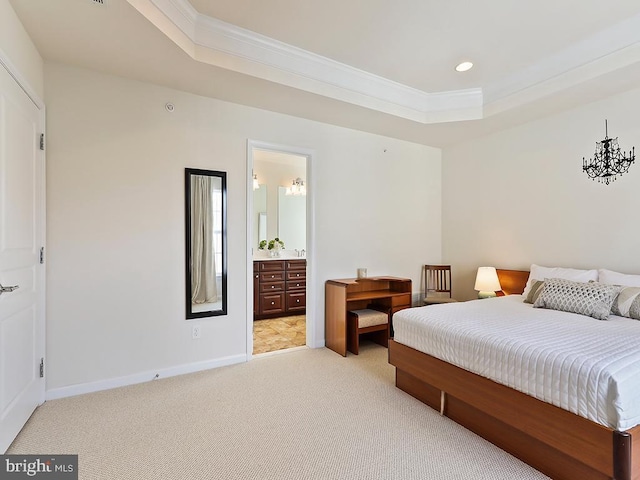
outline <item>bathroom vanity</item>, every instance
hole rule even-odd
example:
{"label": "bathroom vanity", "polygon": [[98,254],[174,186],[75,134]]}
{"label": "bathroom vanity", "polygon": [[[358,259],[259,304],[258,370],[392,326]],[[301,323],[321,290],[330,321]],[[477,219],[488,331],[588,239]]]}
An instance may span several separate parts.
{"label": "bathroom vanity", "polygon": [[281,259],[277,257],[272,259],[254,260],[253,264],[254,284],[254,320],[304,314],[306,309],[306,260],[302,258]]}

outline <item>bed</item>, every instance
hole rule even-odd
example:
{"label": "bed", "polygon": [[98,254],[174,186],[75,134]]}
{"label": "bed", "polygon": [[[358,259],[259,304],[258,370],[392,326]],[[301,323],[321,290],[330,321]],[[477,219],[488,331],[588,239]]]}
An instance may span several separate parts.
{"label": "bed", "polygon": [[[517,368],[519,360],[504,361],[512,354],[497,353],[486,346],[460,359],[452,356],[465,342],[463,331],[476,329],[483,343],[491,334],[489,323],[475,329],[473,315],[477,315],[478,322],[488,316],[487,311],[495,307],[513,315],[514,332],[527,316],[542,313],[559,321],[566,317],[569,323],[561,327],[568,332],[568,339],[581,338],[582,330],[571,336],[571,323],[578,315],[539,309],[523,304],[521,295],[528,277],[528,271],[499,270],[498,274],[504,291],[509,297],[405,310],[394,314],[395,337],[389,343],[389,362],[396,367],[396,386],[551,477],[560,480],[589,480],[593,479],[640,480],[640,441],[632,443],[633,436],[640,435],[640,371],[636,354],[636,330],[640,335],[640,322],[626,318],[614,318],[609,322],[583,322],[597,334],[598,328],[610,328],[619,330],[620,345],[613,347],[623,353],[621,363],[613,366],[610,370],[621,378],[609,379],[609,369],[598,374],[599,365],[584,362],[583,370],[596,379],[595,384],[583,386],[579,398],[571,398],[566,391],[580,390],[569,384],[575,376],[571,373],[550,375],[542,363],[525,374]],[[563,342],[559,333],[548,336],[553,326],[544,327],[538,343],[545,346],[558,343],[556,350],[546,348],[543,354],[533,352],[533,347],[513,341],[514,349],[537,362],[550,358],[563,357],[566,365],[572,365],[572,349],[582,349],[579,340]],[[449,318],[444,314],[457,310],[466,315],[466,327],[451,325],[448,340],[439,340],[438,322],[444,326]],[[415,318],[426,315],[432,326],[424,345],[414,324]],[[505,378],[491,379],[490,368],[482,363],[486,357],[488,365],[508,365]],[[607,385],[620,380],[620,398],[614,397]],[[585,340],[593,343],[594,356],[604,356],[601,343]],[[560,387],[558,394],[552,388],[553,384]],[[508,333],[503,343],[510,343]],[[536,334],[531,332],[532,346]]]}

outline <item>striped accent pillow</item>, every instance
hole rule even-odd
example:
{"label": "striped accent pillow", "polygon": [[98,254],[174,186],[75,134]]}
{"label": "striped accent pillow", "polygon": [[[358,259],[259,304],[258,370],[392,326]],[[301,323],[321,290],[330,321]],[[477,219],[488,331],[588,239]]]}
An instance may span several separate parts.
{"label": "striped accent pillow", "polygon": [[616,315],[640,320],[640,287],[623,287],[612,306],[611,313]]}
{"label": "striped accent pillow", "polygon": [[542,291],[544,286],[544,281],[540,280],[534,280],[528,293],[525,299],[524,298],[524,303],[534,304],[537,299]]}

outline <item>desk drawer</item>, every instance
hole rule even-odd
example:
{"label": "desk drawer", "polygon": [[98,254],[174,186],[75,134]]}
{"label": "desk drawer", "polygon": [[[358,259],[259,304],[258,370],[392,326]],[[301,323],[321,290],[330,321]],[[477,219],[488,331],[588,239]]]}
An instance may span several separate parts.
{"label": "desk drawer", "polygon": [[286,292],[286,306],[288,311],[304,311],[306,308],[306,292]]}
{"label": "desk drawer", "polygon": [[408,293],[405,295],[401,295],[393,296],[391,299],[391,303],[392,307],[410,307],[411,305],[411,295],[412,294]]}
{"label": "desk drawer", "polygon": [[273,271],[271,272],[264,272],[260,273],[260,281],[263,282],[272,282],[283,281],[285,276],[283,271]]}
{"label": "desk drawer", "polygon": [[280,313],[284,311],[284,293],[278,293],[274,294],[261,294],[260,299],[261,313],[264,314]]}
{"label": "desk drawer", "polygon": [[285,283],[282,281],[278,282],[260,282],[260,293],[263,294],[263,293],[276,292],[284,291]]}

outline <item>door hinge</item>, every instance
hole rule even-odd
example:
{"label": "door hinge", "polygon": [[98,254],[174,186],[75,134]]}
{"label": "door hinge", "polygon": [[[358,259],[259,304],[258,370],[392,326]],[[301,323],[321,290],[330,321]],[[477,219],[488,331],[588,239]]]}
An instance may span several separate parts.
{"label": "door hinge", "polygon": [[39,263],[42,264],[44,263],[44,247],[41,247],[39,257]]}
{"label": "door hinge", "polygon": [[43,378],[44,376],[44,358],[41,358],[41,360],[39,368],[40,378]]}
{"label": "door hinge", "polygon": [[39,145],[40,150],[44,151],[44,136],[43,132],[40,136]]}

